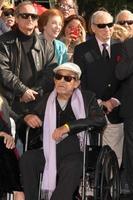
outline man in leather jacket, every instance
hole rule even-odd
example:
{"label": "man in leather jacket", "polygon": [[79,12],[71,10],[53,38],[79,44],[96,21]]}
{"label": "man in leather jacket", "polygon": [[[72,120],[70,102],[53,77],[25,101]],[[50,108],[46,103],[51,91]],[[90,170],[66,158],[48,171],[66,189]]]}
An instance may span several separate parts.
{"label": "man in leather jacket", "polygon": [[28,108],[27,103],[31,102],[36,100],[38,96],[52,89],[52,83],[50,79],[53,68],[57,65],[55,61],[54,54],[54,49],[52,45],[48,43],[38,35],[37,35],[35,31],[35,27],[37,26],[37,22],[38,18],[37,12],[31,2],[24,1],[18,5],[15,11],[16,21],[16,27],[11,31],[4,34],[0,37],[0,90],[2,95],[7,99],[13,110],[17,113],[21,113],[26,112]]}

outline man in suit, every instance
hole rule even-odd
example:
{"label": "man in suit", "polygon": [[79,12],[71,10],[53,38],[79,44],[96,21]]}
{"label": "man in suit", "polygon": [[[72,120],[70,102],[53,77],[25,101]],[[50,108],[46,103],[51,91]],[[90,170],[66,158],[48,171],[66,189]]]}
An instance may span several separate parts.
{"label": "man in suit", "polygon": [[89,40],[79,45],[75,48],[74,55],[74,62],[80,66],[82,71],[82,88],[85,89],[94,91],[96,93],[97,99],[100,105],[105,107],[107,112],[106,113],[108,123],[107,127],[104,132],[103,137],[103,144],[107,144],[111,146],[114,151],[115,151],[118,158],[119,164],[120,166],[122,158],[123,136],[123,125],[121,120],[118,115],[120,102],[118,99],[119,95],[120,85],[120,81],[117,80],[115,76],[115,67],[120,58],[121,52],[121,44],[114,41],[113,42],[111,38],[113,31],[113,17],[106,11],[96,11],[91,18],[91,28],[94,34]]}
{"label": "man in suit", "polygon": [[125,174],[124,174],[127,180],[128,185],[131,192],[132,194],[133,192],[133,172],[132,174],[133,168],[133,52],[133,38],[130,38],[123,43],[123,53],[121,61],[117,66],[116,69],[116,77],[123,82],[122,85],[121,107],[120,113],[124,120],[124,150],[123,159],[125,170]]}

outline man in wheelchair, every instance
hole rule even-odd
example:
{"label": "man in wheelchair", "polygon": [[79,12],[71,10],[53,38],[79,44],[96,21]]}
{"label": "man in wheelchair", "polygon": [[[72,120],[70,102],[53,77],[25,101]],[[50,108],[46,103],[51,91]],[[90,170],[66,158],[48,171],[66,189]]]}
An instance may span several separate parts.
{"label": "man in wheelchair", "polygon": [[[40,173],[43,172],[43,175],[41,187],[45,197],[44,199],[57,200],[73,200],[73,195],[76,189],[80,184],[80,179],[82,175],[83,161],[83,150],[84,132],[90,127],[103,128],[106,124],[106,120],[102,111],[98,105],[94,93],[83,91],[79,89],[81,72],[79,66],[73,63],[65,63],[60,65],[54,69],[54,77],[55,89],[49,94],[44,96],[39,104],[33,108],[33,114],[29,113],[24,119],[28,126],[34,128],[43,126],[43,149],[30,150],[23,154],[20,160],[20,167],[22,179],[26,200],[37,200],[39,191],[39,181]],[[44,121],[39,117],[41,113],[44,113]]]}

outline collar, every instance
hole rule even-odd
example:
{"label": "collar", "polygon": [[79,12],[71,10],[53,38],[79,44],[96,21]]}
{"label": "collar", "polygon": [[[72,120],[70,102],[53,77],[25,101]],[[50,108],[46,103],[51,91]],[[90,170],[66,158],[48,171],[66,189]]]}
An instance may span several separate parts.
{"label": "collar", "polygon": [[96,39],[98,43],[99,47],[102,46],[103,43],[105,43],[109,46],[107,47],[110,47],[111,41],[110,39],[105,42],[103,42],[96,37]]}
{"label": "collar", "polygon": [[111,47],[110,49],[111,45],[111,39],[110,39],[105,42],[103,42],[96,37],[96,40],[98,44],[100,51],[102,54],[103,46],[102,44],[105,43],[107,44],[107,48],[105,49],[107,49],[110,56],[111,56]]}

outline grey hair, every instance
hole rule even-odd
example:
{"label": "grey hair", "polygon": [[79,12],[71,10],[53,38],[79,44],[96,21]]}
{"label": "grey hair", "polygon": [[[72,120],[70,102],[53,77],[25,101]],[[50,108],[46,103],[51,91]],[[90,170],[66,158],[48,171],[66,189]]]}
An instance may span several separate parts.
{"label": "grey hair", "polygon": [[116,16],[115,20],[116,24],[119,20],[118,20],[120,16],[120,15],[125,14],[131,15],[133,19],[133,13],[130,11],[126,9],[123,9],[125,10],[121,10]]}
{"label": "grey hair", "polygon": [[34,7],[37,14],[37,11],[32,2],[30,1],[24,1],[20,3],[19,3],[15,10],[15,15],[18,16],[21,6],[22,7],[26,5],[30,5]]}
{"label": "grey hair", "polygon": [[113,22],[113,17],[109,12],[101,10],[99,10],[95,12],[92,14],[90,21],[92,25],[94,23],[96,18],[99,17],[106,15],[104,14],[108,14],[108,15],[112,20]]}

